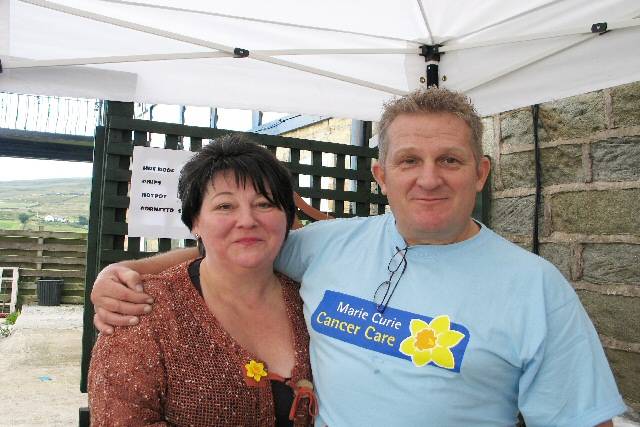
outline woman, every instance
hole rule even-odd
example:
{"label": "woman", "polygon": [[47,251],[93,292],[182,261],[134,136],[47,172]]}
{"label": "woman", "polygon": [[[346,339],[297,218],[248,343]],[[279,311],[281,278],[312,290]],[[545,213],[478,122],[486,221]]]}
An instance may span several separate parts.
{"label": "woman", "polygon": [[155,298],[154,310],[135,327],[118,329],[112,336],[100,336],[93,351],[89,377],[89,400],[93,425],[189,425],[200,426],[223,425],[292,425],[289,418],[296,414],[296,425],[310,423],[308,406],[314,404],[309,381],[311,377],[308,350],[308,339],[297,284],[273,271],[273,262],[294,220],[295,210],[290,174],[267,150],[237,136],[228,136],[205,147],[188,162],[181,171],[178,193],[182,203],[182,220],[196,237],[204,255],[196,261],[189,261],[146,279],[145,289]]}

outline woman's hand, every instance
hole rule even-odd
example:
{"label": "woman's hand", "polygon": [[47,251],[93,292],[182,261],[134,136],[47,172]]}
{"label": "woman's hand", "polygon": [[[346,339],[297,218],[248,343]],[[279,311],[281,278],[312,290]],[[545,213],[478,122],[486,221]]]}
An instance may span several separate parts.
{"label": "woman's hand", "polygon": [[123,264],[111,264],[103,269],[96,278],[91,295],[91,300],[95,307],[94,325],[103,334],[112,334],[115,326],[128,326],[137,324],[140,320],[137,316],[149,313],[152,308],[153,298],[144,293],[140,275],[135,271]]}

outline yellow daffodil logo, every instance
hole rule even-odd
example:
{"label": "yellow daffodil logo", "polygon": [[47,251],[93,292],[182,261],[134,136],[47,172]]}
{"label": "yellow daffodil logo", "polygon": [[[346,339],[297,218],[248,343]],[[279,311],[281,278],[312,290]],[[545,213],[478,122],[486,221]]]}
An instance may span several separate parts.
{"label": "yellow daffodil logo", "polygon": [[410,323],[410,329],[411,335],[402,341],[399,349],[401,353],[411,357],[413,364],[417,367],[421,367],[431,362],[443,368],[452,369],[455,367],[455,359],[450,349],[458,344],[465,336],[463,333],[454,330],[450,330],[450,318],[446,315],[442,315],[432,319],[430,323],[424,321],[419,319],[412,319]]}
{"label": "yellow daffodil logo", "polygon": [[247,377],[252,378],[258,383],[261,379],[261,378],[267,376],[267,372],[264,368],[264,364],[260,362],[256,362],[255,360],[251,360],[250,362],[245,365],[247,372]]}

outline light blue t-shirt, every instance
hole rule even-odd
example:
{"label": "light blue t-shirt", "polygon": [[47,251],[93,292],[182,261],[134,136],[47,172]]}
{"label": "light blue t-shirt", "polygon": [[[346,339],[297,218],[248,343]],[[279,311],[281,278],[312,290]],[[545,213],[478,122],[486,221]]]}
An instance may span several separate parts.
{"label": "light blue t-shirt", "polygon": [[379,284],[389,278],[388,262],[397,250],[407,246],[397,230],[391,213],[375,217],[322,221],[290,234],[275,267],[300,282],[305,316],[311,339],[310,354],[320,411],[316,426],[514,426],[518,411],[523,413],[527,426],[593,426],[626,411],[596,333],[573,289],[553,265],[505,240],[485,227],[469,240],[449,245],[421,245],[410,247],[406,253],[407,267],[383,314],[378,313],[372,297]]}

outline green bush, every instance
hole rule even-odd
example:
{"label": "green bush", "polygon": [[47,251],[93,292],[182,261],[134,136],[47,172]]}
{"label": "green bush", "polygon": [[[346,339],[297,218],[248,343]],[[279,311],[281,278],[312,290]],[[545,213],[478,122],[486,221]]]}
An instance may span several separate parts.
{"label": "green bush", "polygon": [[0,337],[7,337],[11,334],[11,330],[8,326],[4,325],[0,325]]}
{"label": "green bush", "polygon": [[17,319],[20,314],[20,312],[19,310],[11,313],[6,317],[5,322],[6,324],[11,325],[15,324],[15,323]]}

